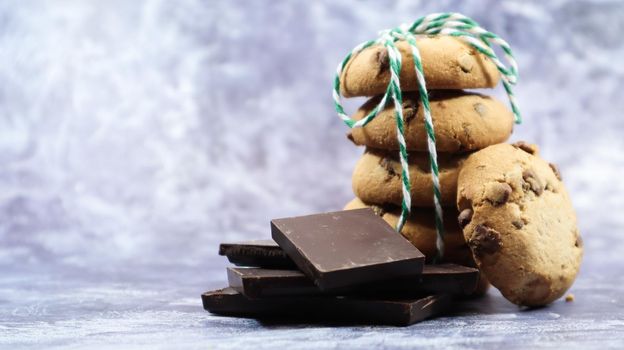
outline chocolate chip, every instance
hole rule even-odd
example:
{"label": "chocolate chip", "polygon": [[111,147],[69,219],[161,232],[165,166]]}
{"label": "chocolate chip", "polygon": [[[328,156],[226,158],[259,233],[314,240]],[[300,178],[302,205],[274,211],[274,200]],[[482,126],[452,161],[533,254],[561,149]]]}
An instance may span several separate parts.
{"label": "chocolate chip", "polygon": [[416,109],[418,106],[418,104],[410,98],[408,99],[406,98],[402,103],[402,108],[405,109],[411,108],[412,109]]}
{"label": "chocolate chip", "polygon": [[485,117],[486,115],[488,110],[486,106],[484,104],[480,103],[475,103],[473,106],[474,110],[480,115],[478,116]]}
{"label": "chocolate chip", "polygon": [[537,175],[532,169],[528,169],[523,172],[522,176],[524,181],[525,181],[523,185],[523,189],[527,190],[529,189],[534,192],[538,196],[542,194],[544,189],[542,184]]}
{"label": "chocolate chip", "polygon": [[475,62],[474,58],[469,54],[464,54],[458,58],[458,63],[463,72],[467,73],[471,72]]}
{"label": "chocolate chip", "polygon": [[357,144],[354,139],[353,135],[351,131],[350,131],[348,132],[347,132],[346,136],[348,140],[350,140],[353,144],[357,145]]}
{"label": "chocolate chip", "polygon": [[473,210],[469,208],[461,211],[458,217],[458,221],[459,225],[462,229],[466,226],[468,225],[472,218],[473,214]]}
{"label": "chocolate chip", "polygon": [[379,164],[388,174],[386,181],[395,176],[399,176],[399,175],[395,170],[392,163],[392,159],[391,161],[390,159],[385,157],[380,159]]}
{"label": "chocolate chip", "polygon": [[524,226],[528,224],[528,220],[526,218],[522,218],[522,217],[512,221],[512,224],[515,228],[520,229],[524,227]]}
{"label": "chocolate chip", "polygon": [[378,75],[389,69],[389,61],[390,63],[389,56],[386,48],[380,48],[382,49],[378,50],[375,56],[375,59],[378,65],[378,71],[377,73]]}
{"label": "chocolate chip", "polygon": [[557,179],[561,181],[562,179],[561,174],[558,168],[555,164],[551,163],[549,163],[549,165],[555,175]]}
{"label": "chocolate chip", "polygon": [[405,100],[402,105],[404,118],[405,122],[408,123],[410,122],[416,117],[418,109],[419,104],[411,100]]}
{"label": "chocolate chip", "polygon": [[404,109],[403,113],[404,117],[405,123],[409,123],[415,118],[416,114],[414,109]]}
{"label": "chocolate chip", "polygon": [[583,241],[581,236],[577,234],[575,243],[575,247],[580,248],[584,247],[583,246]]}
{"label": "chocolate chip", "polygon": [[512,192],[512,189],[509,184],[505,183],[497,182],[492,182],[487,185],[485,191],[485,195],[487,200],[493,204],[491,205],[497,206],[501,205],[507,202]]}
{"label": "chocolate chip", "polygon": [[517,142],[512,144],[513,147],[520,149],[530,154],[535,155],[538,153],[538,149],[536,145],[527,143],[523,141],[519,141]]}
{"label": "chocolate chip", "polygon": [[469,123],[462,123],[462,131],[464,135],[464,136],[469,144],[473,144],[474,142],[471,132],[471,124]]}
{"label": "chocolate chip", "polygon": [[490,255],[496,253],[501,249],[502,245],[500,234],[499,232],[495,230],[484,225],[479,224],[475,227],[474,232],[468,243],[470,246],[473,252],[477,257],[481,257],[486,254]]}

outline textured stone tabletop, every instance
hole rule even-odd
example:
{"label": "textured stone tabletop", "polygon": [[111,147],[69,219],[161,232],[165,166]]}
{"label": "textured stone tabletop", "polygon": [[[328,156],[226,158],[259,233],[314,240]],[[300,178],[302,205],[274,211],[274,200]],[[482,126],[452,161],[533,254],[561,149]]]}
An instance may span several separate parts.
{"label": "textured stone tabletop", "polygon": [[[604,0],[524,1],[473,0],[453,2],[403,0],[391,1],[159,1],[38,1],[8,0],[0,2],[0,349],[152,349],[156,348],[239,349],[383,349],[407,348],[510,349],[555,348],[559,349],[624,348],[624,136],[624,70],[620,64],[624,49],[624,2]],[[201,308],[200,293],[226,285],[225,260],[217,256],[218,242],[269,237],[269,219],[341,209],[352,197],[351,172],[362,151],[345,139],[346,127],[335,114],[331,97],[331,84],[336,65],[354,45],[374,37],[379,30],[412,21],[428,13],[458,10],[509,41],[518,59],[520,76],[515,92],[525,121],[514,129],[513,139],[538,143],[543,157],[559,166],[576,210],[586,250],[580,276],[572,288],[575,302],[559,300],[545,309],[519,310],[493,290],[485,298],[463,303],[453,314],[403,328],[383,327],[265,324],[254,320],[212,316]],[[351,112],[363,101],[357,98],[345,107]],[[493,93],[505,100],[501,86]]]}
{"label": "textured stone tabletop", "polygon": [[204,291],[225,286],[225,259],[216,258],[207,261],[208,267],[200,268],[151,266],[121,269],[113,275],[65,270],[61,271],[42,266],[39,271],[3,270],[0,288],[0,348],[12,349],[31,348],[61,349],[84,348],[94,349],[118,347],[124,349],[147,348],[271,349],[276,348],[317,349],[353,348],[362,349],[438,347],[444,348],[489,349],[565,348],[570,349],[604,348],[621,349],[624,339],[624,279],[617,269],[590,275],[587,268],[572,289],[576,301],[568,303],[560,299],[548,307],[532,310],[522,310],[503,299],[498,292],[492,291],[484,298],[463,302],[452,314],[407,327],[363,326],[265,323],[250,319],[215,316],[203,311],[199,295]]}

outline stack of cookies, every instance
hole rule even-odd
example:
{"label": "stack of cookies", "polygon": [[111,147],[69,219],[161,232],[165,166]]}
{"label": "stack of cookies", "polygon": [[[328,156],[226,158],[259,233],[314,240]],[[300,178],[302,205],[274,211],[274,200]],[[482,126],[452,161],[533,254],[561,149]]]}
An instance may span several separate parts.
{"label": "stack of cookies", "polygon": [[[471,252],[463,237],[462,230],[458,223],[457,188],[459,171],[466,158],[473,152],[506,141],[512,132],[514,119],[511,111],[501,102],[489,96],[464,90],[471,89],[493,88],[499,82],[500,76],[496,66],[486,57],[459,39],[448,36],[418,38],[417,44],[420,51],[430,102],[438,155],[439,174],[445,227],[445,248],[444,261],[471,266],[475,265]],[[348,138],[355,144],[367,147],[353,172],[353,190],[356,197],[344,209],[370,207],[394,227],[399,219],[402,199],[401,182],[401,168],[394,115],[394,106],[390,102],[367,126],[353,129]],[[409,169],[412,203],[412,213],[401,233],[431,260],[436,254],[436,233],[434,221],[433,194],[423,110],[418,94],[418,89],[411,52],[408,43],[398,41],[397,47],[401,53],[403,62],[400,77],[403,94],[404,135],[409,153]],[[377,104],[386,90],[390,78],[389,61],[386,49],[381,46],[371,46],[352,58],[346,65],[341,77],[341,92],[344,97],[373,96],[351,117],[356,120],[364,118]],[[489,285],[484,278],[478,291],[484,293]]]}

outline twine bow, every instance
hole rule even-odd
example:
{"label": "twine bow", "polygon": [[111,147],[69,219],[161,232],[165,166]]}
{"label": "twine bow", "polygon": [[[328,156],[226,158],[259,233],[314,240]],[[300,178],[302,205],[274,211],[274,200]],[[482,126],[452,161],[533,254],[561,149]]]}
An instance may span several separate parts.
{"label": "twine bow", "polygon": [[[521,116],[511,87],[517,83],[518,71],[516,62],[509,44],[498,36],[480,27],[477,22],[459,13],[435,13],[420,18],[410,25],[404,24],[396,28],[381,31],[378,38],[361,43],[352,50],[338,66],[334,83],[333,96],[336,112],[349,128],[362,127],[373,120],[391,99],[394,106],[394,114],[396,122],[400,161],[402,168],[401,174],[402,184],[402,199],[401,214],[396,227],[397,232],[401,231],[410,213],[411,201],[407,148],[404,136],[404,122],[402,110],[402,93],[400,87],[401,55],[395,44],[396,41],[403,40],[409,44],[413,58],[420,100],[423,106],[423,110],[434,195],[433,199],[435,211],[436,239],[437,254],[434,261],[438,261],[444,255],[444,237],[439,176],[434,130],[427,91],[420,54],[416,42],[416,35],[447,35],[459,38],[490,59],[496,66],[501,75],[502,83],[507,93],[516,124],[521,123]],[[340,77],[349,60],[363,50],[374,45],[383,45],[388,52],[390,71],[390,81],[384,94],[377,106],[365,117],[357,121],[350,118],[345,112],[341,103],[340,88]],[[493,50],[493,45],[498,45],[503,52],[508,67],[504,65]]]}

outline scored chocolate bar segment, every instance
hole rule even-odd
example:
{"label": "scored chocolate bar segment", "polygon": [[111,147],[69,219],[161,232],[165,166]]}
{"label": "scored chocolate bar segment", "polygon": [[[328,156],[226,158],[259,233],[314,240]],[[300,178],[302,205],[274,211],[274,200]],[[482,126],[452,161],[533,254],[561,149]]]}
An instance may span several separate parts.
{"label": "scored chocolate bar segment", "polygon": [[272,318],[288,316],[290,321],[295,320],[333,322],[349,322],[359,324],[377,324],[403,326],[407,326],[447,311],[452,301],[451,297],[445,294],[414,297],[375,298],[369,297],[335,297],[331,296],[285,297],[261,299],[249,299],[231,288],[226,288],[219,290],[207,292],[202,295],[203,308],[214,314],[230,316],[242,316],[260,318]]}
{"label": "scored chocolate bar segment", "polygon": [[[420,276],[378,282],[374,284],[361,285],[353,288],[346,288],[334,290],[332,294],[347,294],[368,295],[385,293],[434,294],[443,293],[447,294],[464,295],[472,293],[476,288],[479,276],[478,269],[452,264],[443,264],[439,265],[425,265]],[[282,296],[311,295],[319,295],[324,294],[309,278],[299,271],[295,270],[280,270],[256,268],[235,268],[229,267],[227,270],[230,287],[250,298],[260,298]]]}
{"label": "scored chocolate bar segment", "polygon": [[439,293],[443,292],[446,293],[460,295],[469,295],[473,293],[477,287],[479,281],[480,273],[478,269],[461,265],[451,264],[439,264],[435,265],[425,265],[418,288],[424,291]]}
{"label": "scored chocolate bar segment", "polygon": [[293,261],[302,272],[312,279],[319,288],[327,290],[407,276],[415,276],[421,273],[424,262],[424,255],[369,208],[271,220],[272,237]]}
{"label": "scored chocolate bar segment", "polygon": [[221,243],[219,247],[219,255],[226,256],[231,263],[241,266],[249,266],[269,268],[295,268],[296,266],[281,248],[272,240],[253,240],[234,243]]}
{"label": "scored chocolate bar segment", "polygon": [[321,294],[321,290],[306,276],[298,270],[282,270],[255,268],[235,268],[227,267],[228,280],[230,287],[250,298],[258,298],[279,296],[310,295],[317,295]]}

